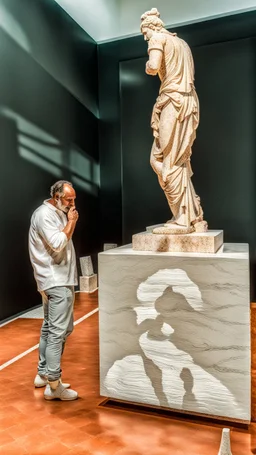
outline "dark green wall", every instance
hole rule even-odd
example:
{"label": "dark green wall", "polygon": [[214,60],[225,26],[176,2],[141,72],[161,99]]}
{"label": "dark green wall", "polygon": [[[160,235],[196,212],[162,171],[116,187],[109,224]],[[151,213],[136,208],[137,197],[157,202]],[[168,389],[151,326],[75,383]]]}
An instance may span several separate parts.
{"label": "dark green wall", "polygon": [[34,2],[27,0],[0,0],[0,7],[4,9],[8,21],[0,28],[0,182],[1,206],[0,239],[0,320],[40,303],[40,297],[37,292],[28,255],[27,240],[31,214],[43,200],[49,197],[49,187],[61,177],[73,181],[77,191],[77,205],[80,215],[74,238],[77,256],[94,254],[100,250],[99,219],[99,197],[94,175],[99,165],[98,148],[98,95],[97,44],[71,20],[53,0],[38,0]]}
{"label": "dark green wall", "polygon": [[[210,229],[224,229],[225,242],[249,242],[251,250],[252,269],[252,296],[254,296],[255,239],[256,215],[254,200],[255,190],[255,157],[256,139],[255,134],[256,112],[255,81],[255,57],[256,13],[252,12],[173,29],[191,46],[195,61],[196,73],[196,84],[201,106],[201,122],[193,149],[192,164],[194,172],[193,182],[201,198]],[[159,80],[146,75],[144,69],[147,56],[147,46],[141,36],[99,45],[99,95],[100,117],[100,159],[101,165],[103,233],[104,239],[122,243],[130,243],[132,234],[144,230],[147,225],[163,222],[170,217],[165,197],[149,164],[150,149],[152,142],[152,132],[150,126],[150,117],[159,86]],[[113,222],[107,223],[109,212]]]}

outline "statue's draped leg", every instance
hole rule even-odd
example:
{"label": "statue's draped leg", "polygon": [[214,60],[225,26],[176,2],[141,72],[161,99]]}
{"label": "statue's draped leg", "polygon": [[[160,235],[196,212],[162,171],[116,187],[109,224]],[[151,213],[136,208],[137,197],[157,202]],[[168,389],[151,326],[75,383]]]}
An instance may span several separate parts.
{"label": "statue's draped leg", "polygon": [[165,182],[161,179],[158,180],[164,192],[173,216],[172,222],[180,225],[189,227],[190,225],[203,220],[203,212],[200,203],[200,199],[196,194],[191,179],[192,172],[190,167],[190,163],[188,162],[179,167],[176,166],[172,168],[172,173],[168,175]]}
{"label": "statue's draped leg", "polygon": [[[200,203],[200,199],[196,194],[191,180],[192,172],[190,163],[191,149],[196,135],[195,133],[198,123],[198,119],[197,110],[192,108],[195,106],[194,97],[187,97],[179,110],[171,100],[161,106],[159,102],[155,106],[153,114],[153,125],[157,125],[157,129],[155,129],[155,138],[151,153],[151,165],[158,176],[160,185],[164,191],[173,216],[172,222],[187,227],[203,219],[203,212]],[[181,119],[181,111],[189,114]]]}

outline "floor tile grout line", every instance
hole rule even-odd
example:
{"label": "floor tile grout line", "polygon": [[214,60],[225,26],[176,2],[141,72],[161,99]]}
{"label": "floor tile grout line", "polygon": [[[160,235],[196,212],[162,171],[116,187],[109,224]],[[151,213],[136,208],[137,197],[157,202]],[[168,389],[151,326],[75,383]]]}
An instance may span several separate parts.
{"label": "floor tile grout line", "polygon": [[74,322],[74,326],[75,326],[80,323],[82,322],[89,317],[97,312],[98,312],[98,306],[97,308],[88,313],[80,318]]}
{"label": "floor tile grout line", "polygon": [[75,295],[77,293],[87,294],[91,294],[95,292],[100,288],[96,287],[94,290],[90,291],[80,291],[82,290],[75,291]]}
{"label": "floor tile grout line", "polygon": [[17,356],[13,358],[1,365],[0,366],[0,371],[4,369],[22,358],[28,354],[32,352],[39,347],[39,344],[37,344]]}
{"label": "floor tile grout line", "polygon": [[[37,349],[38,349],[39,345],[40,344],[37,344],[22,353],[18,355],[1,365],[0,366],[0,371],[1,371],[12,364],[24,357],[28,354],[32,352]],[[80,318],[74,322],[74,324],[75,326],[80,323],[82,322],[97,312],[98,312],[98,308],[97,308],[93,310]]]}

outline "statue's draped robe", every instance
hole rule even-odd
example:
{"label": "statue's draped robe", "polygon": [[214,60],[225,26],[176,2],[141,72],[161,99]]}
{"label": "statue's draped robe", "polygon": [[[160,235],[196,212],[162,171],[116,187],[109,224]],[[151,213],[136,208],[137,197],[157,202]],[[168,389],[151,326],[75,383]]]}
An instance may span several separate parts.
{"label": "statue's draped robe", "polygon": [[196,131],[199,121],[199,104],[194,85],[194,64],[190,49],[186,43],[175,35],[168,32],[162,33],[156,32],[149,41],[148,49],[150,61],[150,51],[156,49],[163,53],[161,66],[158,72],[161,83],[160,91],[153,110],[151,124],[155,138],[152,149],[151,164],[158,176],[160,184],[164,191],[173,215],[172,221],[180,225],[188,226],[204,219],[199,197],[196,194],[191,181],[192,171],[190,163],[191,148],[196,136]]}

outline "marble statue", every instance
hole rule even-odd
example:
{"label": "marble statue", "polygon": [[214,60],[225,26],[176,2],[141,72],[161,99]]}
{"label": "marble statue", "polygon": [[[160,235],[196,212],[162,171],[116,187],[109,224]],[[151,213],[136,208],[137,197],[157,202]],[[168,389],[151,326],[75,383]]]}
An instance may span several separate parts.
{"label": "marble statue", "polygon": [[159,94],[153,109],[151,123],[153,131],[154,140],[151,152],[150,162],[153,169],[157,174],[160,185],[164,192],[173,216],[162,228],[157,228],[152,232],[165,234],[203,232],[207,230],[207,224],[203,219],[203,212],[199,197],[196,193],[191,180],[192,172],[190,161],[192,146],[196,136],[196,132],[199,122],[199,103],[194,84],[194,62],[189,46],[174,33],[170,33],[165,29],[159,13],[155,7],[141,15],[141,31],[148,44],[148,50],[149,58],[146,64],[146,74],[153,76],[158,75],[161,82]]}

